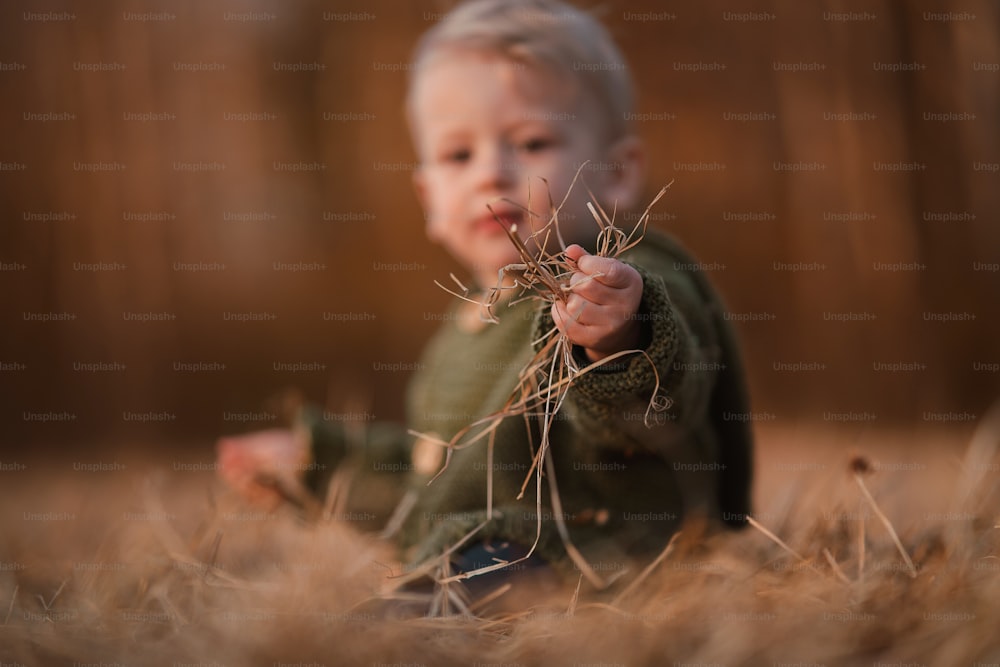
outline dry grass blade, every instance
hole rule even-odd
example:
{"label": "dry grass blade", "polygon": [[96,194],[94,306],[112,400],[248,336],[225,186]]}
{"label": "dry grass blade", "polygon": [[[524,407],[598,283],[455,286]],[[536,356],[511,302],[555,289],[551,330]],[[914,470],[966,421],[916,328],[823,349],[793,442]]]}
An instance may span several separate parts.
{"label": "dry grass blade", "polygon": [[666,546],[656,558],[613,600],[612,605],[617,605],[624,600],[635,591],[672,552],[678,539],[679,539],[682,533],[677,531],[672,537]]}
{"label": "dry grass blade", "polygon": [[847,584],[851,583],[847,576],[843,572],[839,565],[828,548],[824,548],[822,552],[827,561],[836,575],[843,583]]}
{"label": "dry grass blade", "polygon": [[221,543],[223,536],[223,531],[218,530],[213,540],[213,544],[211,550],[211,556],[203,572],[203,577],[206,576],[209,571],[215,568]]}
{"label": "dry grass blade", "polygon": [[501,597],[505,594],[510,591],[513,586],[511,583],[505,583],[488,593],[479,598],[472,603],[468,605],[468,610],[473,613],[487,606],[488,604]]}
{"label": "dry grass blade", "polygon": [[[598,590],[606,588],[611,582],[598,576],[592,567],[571,541],[567,527],[563,518],[564,514],[558,490],[555,474],[555,470],[551,455],[551,450],[545,447],[545,458],[546,472],[549,476],[550,488],[550,496],[553,508],[553,515],[559,535],[569,556],[585,578]],[[539,508],[537,516],[542,516]]]}
{"label": "dry grass blade", "polygon": [[956,490],[952,503],[952,511],[956,513],[971,505],[971,501],[982,489],[983,484],[991,477],[988,473],[996,470],[995,464],[998,446],[1000,446],[1000,400],[996,400],[989,408],[979,422],[970,441],[962,461],[963,477],[962,483],[956,486]]}
{"label": "dry grass blade", "polygon": [[41,595],[37,595],[37,596],[45,611],[50,611],[55,601],[63,591],[69,580],[63,580],[57,590],[47,602]]}
{"label": "dry grass blade", "polygon": [[757,521],[753,517],[747,516],[747,520],[749,524],[762,533],[772,541],[803,564],[819,574],[819,572],[813,564],[792,548],[772,532]]}
{"label": "dry grass blade", "polygon": [[858,524],[858,580],[861,581],[864,577],[866,557],[866,521],[859,521]]}
{"label": "dry grass blade", "polygon": [[583,575],[581,574],[575,588],[566,612],[566,617],[571,617],[575,615],[576,610],[583,579]]}
{"label": "dry grass blade", "polygon": [[855,473],[854,478],[872,509],[889,533],[897,549],[907,565],[909,574],[913,578],[917,578],[917,570],[909,555],[906,551],[895,530],[888,518],[881,510],[861,478],[860,474]]}
{"label": "dry grass blade", "polygon": [[411,489],[406,492],[401,500],[397,505],[380,534],[380,538],[388,540],[395,536],[402,527],[405,521],[419,500],[419,495],[416,491]]}
{"label": "dry grass blade", "polygon": [[18,592],[20,586],[15,585],[3,626],[8,625],[13,609]]}

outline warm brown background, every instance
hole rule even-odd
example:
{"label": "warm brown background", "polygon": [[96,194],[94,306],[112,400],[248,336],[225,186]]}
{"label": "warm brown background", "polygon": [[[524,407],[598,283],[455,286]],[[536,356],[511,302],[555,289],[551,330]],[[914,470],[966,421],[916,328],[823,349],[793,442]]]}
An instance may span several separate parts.
{"label": "warm brown background", "polygon": [[[130,442],[183,441],[201,446],[220,433],[268,424],[262,419],[244,425],[225,419],[225,413],[259,412],[274,391],[292,385],[336,411],[362,410],[378,418],[400,419],[406,372],[377,371],[377,364],[414,361],[447,298],[431,281],[445,278],[455,265],[423,239],[420,213],[408,182],[414,159],[400,112],[412,43],[449,5],[435,2],[148,2],[40,3],[17,0],[0,8],[0,163],[0,369],[2,441],[14,448],[94,440]],[[735,313],[772,314],[773,320],[740,323],[758,416],[778,423],[831,422],[831,413],[854,412],[852,428],[896,422],[926,426],[943,413],[981,414],[1000,389],[997,303],[1000,254],[1000,10],[996,2],[808,2],[765,0],[752,3],[754,21],[728,21],[748,3],[661,3],[608,1],[599,10],[628,55],[641,95],[639,112],[659,115],[636,126],[651,148],[650,189],[676,181],[654,217],[656,226],[677,234],[707,265]],[[88,174],[73,165],[102,161],[126,165],[122,171]],[[274,262],[317,262],[323,269],[295,273],[274,270]],[[319,371],[275,372],[275,361],[325,364]],[[27,313],[72,313],[76,320],[45,323],[25,320]],[[199,161],[226,165],[222,171],[191,173],[174,167]],[[272,313],[272,322],[225,321],[233,312]],[[775,369],[781,362],[825,363],[825,369],[797,372]],[[824,313],[873,313],[872,321],[832,322]],[[318,63],[326,69],[301,72],[277,71],[275,63]],[[225,365],[224,370],[175,371],[175,361]],[[875,163],[925,164],[918,172],[876,171]],[[124,313],[169,313],[173,320],[138,323]],[[177,63],[224,64],[223,71],[182,72]],[[323,164],[320,170],[289,174],[274,163]],[[79,63],[123,63],[122,71],[80,71]],[[975,114],[975,120],[929,121],[924,113]],[[724,63],[722,71],[689,72],[678,63]],[[222,271],[176,270],[175,263],[224,264]],[[874,369],[880,363],[923,364],[924,369],[895,372]],[[125,413],[166,414],[165,422],[138,424]],[[81,371],[74,363],[124,364],[124,370]],[[875,263],[917,263],[919,270],[876,271]],[[816,271],[776,270],[776,263],[820,263]],[[70,20],[43,21],[31,13],[66,9]],[[925,317],[945,313],[976,315],[974,320],[939,322]],[[787,163],[822,164],[821,170],[791,173],[780,168]],[[125,120],[124,113],[174,114],[168,120]],[[917,71],[881,72],[881,63],[922,65]],[[168,220],[124,220],[125,214],[163,212]],[[774,119],[739,122],[730,114],[771,113]],[[43,122],[30,114],[71,113],[73,119]],[[135,20],[133,13],[167,11],[166,20]],[[81,263],[119,264],[113,271],[78,270]],[[763,222],[726,219],[747,212],[769,214]],[[274,114],[266,120],[226,120],[238,113]],[[418,270],[377,270],[382,263],[418,264]],[[824,115],[854,112],[869,120],[828,120]],[[784,72],[787,63],[815,64],[817,71]],[[38,423],[36,415],[71,415],[66,421]],[[226,219],[250,212],[268,215],[263,221]],[[69,214],[70,220],[31,220],[44,213]],[[324,320],[324,313],[368,318],[356,321]],[[845,21],[831,15],[845,10],[868,14]],[[692,162],[717,165],[715,170],[689,171]],[[847,212],[862,220],[829,219]],[[254,20],[230,20],[248,11]]]}

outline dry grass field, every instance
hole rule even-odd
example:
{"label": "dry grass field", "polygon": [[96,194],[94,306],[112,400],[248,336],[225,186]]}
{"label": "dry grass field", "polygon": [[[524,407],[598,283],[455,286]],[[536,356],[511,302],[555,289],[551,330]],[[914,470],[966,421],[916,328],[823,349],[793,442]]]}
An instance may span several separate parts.
{"label": "dry grass field", "polygon": [[184,460],[145,460],[133,450],[115,456],[117,470],[91,471],[39,457],[4,472],[0,569],[0,664],[46,667],[50,665],[372,665],[602,665],[984,665],[1000,663],[1000,559],[998,555],[997,418],[982,418],[978,432],[760,426],[755,512],[760,528],[698,540],[684,534],[648,572],[627,572],[612,592],[575,591],[573,585],[529,596],[512,610],[439,618],[410,617],[378,595],[399,567],[391,547],[340,522],[305,525],[293,511],[260,512],[243,506],[223,488],[211,469],[212,451]]}

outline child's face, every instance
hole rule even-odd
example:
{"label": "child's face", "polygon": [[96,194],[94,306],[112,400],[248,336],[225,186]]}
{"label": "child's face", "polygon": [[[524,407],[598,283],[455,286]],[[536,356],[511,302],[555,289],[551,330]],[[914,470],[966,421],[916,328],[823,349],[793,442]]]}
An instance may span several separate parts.
{"label": "child's face", "polygon": [[[421,165],[414,180],[426,213],[428,237],[441,244],[473,273],[484,287],[494,285],[500,267],[519,261],[515,248],[485,205],[490,204],[507,227],[516,223],[522,239],[545,224],[550,216],[548,191],[539,177],[546,178],[554,204],[559,205],[580,165],[589,159],[598,168],[585,170],[583,176],[603,205],[621,197],[621,177],[608,168],[611,151],[584,103],[586,99],[565,76],[561,81],[549,73],[490,55],[461,51],[431,61],[417,78],[412,99],[412,125]],[[589,196],[579,181],[559,215],[560,230],[565,242],[591,245],[599,229],[586,207]],[[527,208],[529,184],[531,216],[518,206],[501,200],[505,198]],[[633,202],[619,202],[620,208]]]}

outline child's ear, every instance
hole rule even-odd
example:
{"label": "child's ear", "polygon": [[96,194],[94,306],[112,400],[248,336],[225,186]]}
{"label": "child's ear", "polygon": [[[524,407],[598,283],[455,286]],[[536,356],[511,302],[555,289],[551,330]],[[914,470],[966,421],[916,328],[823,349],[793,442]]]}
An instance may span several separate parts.
{"label": "child's ear", "polygon": [[617,167],[606,172],[607,179],[604,193],[609,203],[617,202],[617,210],[629,210],[637,206],[639,198],[642,194],[645,175],[645,151],[639,137],[630,134],[613,143],[608,152],[608,160]]}

